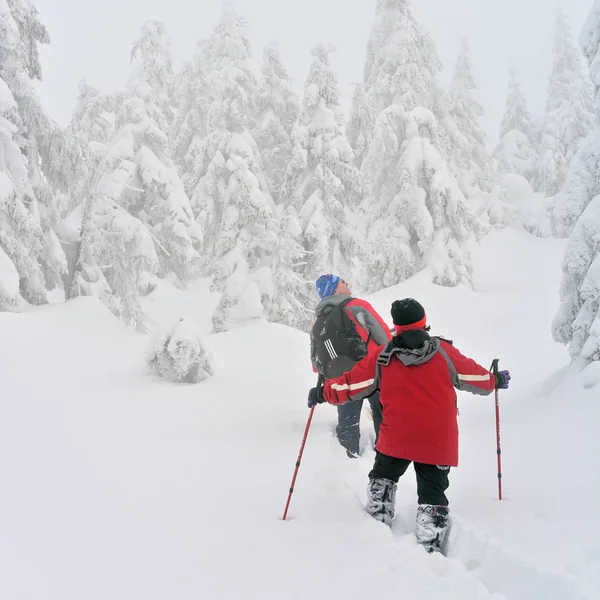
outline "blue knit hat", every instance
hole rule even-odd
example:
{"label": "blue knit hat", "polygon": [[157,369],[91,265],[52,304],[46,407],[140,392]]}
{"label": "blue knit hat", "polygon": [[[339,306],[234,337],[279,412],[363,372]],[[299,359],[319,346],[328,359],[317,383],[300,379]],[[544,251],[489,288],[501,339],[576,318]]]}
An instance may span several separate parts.
{"label": "blue knit hat", "polygon": [[316,284],[316,288],[317,292],[322,300],[334,294],[341,280],[339,276],[332,274],[324,274],[317,279]]}

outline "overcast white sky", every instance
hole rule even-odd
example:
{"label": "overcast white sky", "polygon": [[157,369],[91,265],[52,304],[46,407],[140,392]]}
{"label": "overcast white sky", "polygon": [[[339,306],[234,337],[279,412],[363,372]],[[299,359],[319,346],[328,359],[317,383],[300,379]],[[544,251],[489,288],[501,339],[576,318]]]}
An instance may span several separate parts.
{"label": "overcast white sky", "polygon": [[[51,116],[64,125],[69,121],[80,79],[87,77],[91,84],[101,89],[112,90],[121,87],[127,79],[131,46],[144,22],[149,19],[163,21],[171,35],[176,65],[192,55],[198,40],[208,36],[218,19],[222,0],[33,0],[52,39],[51,46],[42,51],[44,80],[40,88],[43,104]],[[523,81],[531,109],[537,113],[543,110],[547,78],[551,64],[551,49],[555,9],[561,2],[554,0],[413,0],[414,12],[433,36],[445,68],[444,81],[450,76],[462,37],[469,38],[482,103],[486,109],[485,127],[492,138],[496,137],[505,101],[508,69],[512,59]],[[308,69],[310,48],[317,42],[331,42],[338,48],[335,59],[347,109],[353,83],[361,79],[367,41],[375,9],[375,0],[234,0],[235,9],[249,20],[254,57],[260,60],[263,46],[273,39],[279,41],[285,61],[300,91]],[[592,0],[566,0],[562,3],[577,36],[592,5]]]}

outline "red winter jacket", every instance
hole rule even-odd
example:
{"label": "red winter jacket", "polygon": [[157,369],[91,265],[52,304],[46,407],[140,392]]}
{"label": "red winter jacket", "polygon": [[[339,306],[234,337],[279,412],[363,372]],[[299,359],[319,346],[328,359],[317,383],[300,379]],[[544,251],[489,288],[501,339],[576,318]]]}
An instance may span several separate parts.
{"label": "red winter jacket", "polygon": [[335,405],[368,397],[379,388],[383,415],[377,446],[379,452],[386,455],[431,465],[458,466],[457,398],[455,388],[483,395],[489,395],[495,388],[495,377],[483,367],[460,353],[448,340],[429,336],[424,330],[412,330],[397,336],[377,353],[371,353],[350,371],[325,383],[324,396],[327,402]]}
{"label": "red winter jacket", "polygon": [[[382,318],[367,301],[356,298],[352,298],[344,307],[348,315],[357,325],[356,330],[365,342],[369,339],[368,348],[369,355],[373,354],[378,355],[380,346],[386,343],[392,339],[391,331]],[[329,307],[338,305],[348,300],[349,296],[344,294],[335,294],[324,299],[317,306],[315,312],[317,317],[325,309]],[[311,359],[313,367],[313,371],[317,373],[316,364],[316,352],[311,328]]]}

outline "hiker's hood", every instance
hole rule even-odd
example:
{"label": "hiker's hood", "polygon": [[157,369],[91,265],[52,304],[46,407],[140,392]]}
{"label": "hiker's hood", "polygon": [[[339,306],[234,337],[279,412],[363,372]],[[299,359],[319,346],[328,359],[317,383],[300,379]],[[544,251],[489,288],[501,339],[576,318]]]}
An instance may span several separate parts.
{"label": "hiker's hood", "polygon": [[382,364],[388,364],[393,355],[406,366],[425,364],[439,351],[440,345],[440,338],[432,337],[424,330],[410,330],[394,337],[380,356]]}
{"label": "hiker's hood", "polygon": [[323,310],[338,306],[353,297],[347,294],[335,294],[324,299],[318,304],[315,310],[315,313],[317,317],[323,312]]}

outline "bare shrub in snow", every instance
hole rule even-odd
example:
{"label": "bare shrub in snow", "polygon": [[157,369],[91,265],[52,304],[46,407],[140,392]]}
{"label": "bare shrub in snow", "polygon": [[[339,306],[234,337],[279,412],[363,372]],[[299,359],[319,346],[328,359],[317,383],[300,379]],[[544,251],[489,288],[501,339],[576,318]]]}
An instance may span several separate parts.
{"label": "bare shrub in snow", "polygon": [[180,318],[178,322],[168,330],[159,331],[151,341],[146,352],[146,360],[148,365],[162,377],[174,381],[184,383],[196,383],[207,380],[214,375],[213,361],[197,325],[191,318]]}

